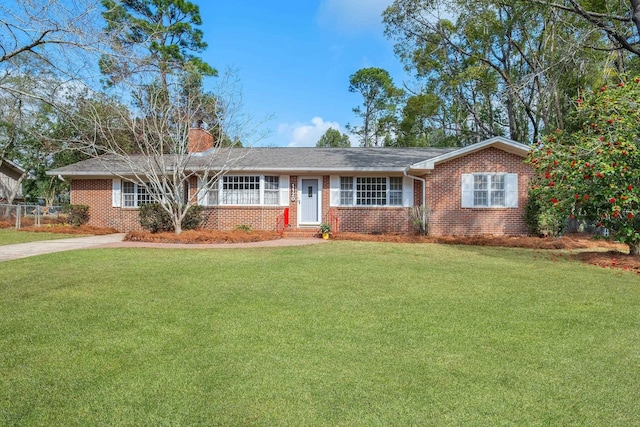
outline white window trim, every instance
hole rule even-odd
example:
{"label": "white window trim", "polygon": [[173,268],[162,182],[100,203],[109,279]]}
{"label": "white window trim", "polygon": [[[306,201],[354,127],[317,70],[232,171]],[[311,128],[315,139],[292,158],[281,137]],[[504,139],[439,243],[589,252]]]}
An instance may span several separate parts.
{"label": "white window trim", "polygon": [[[280,202],[280,192],[281,188],[280,181],[280,176],[276,175],[260,175],[260,205],[269,206],[279,206]],[[274,177],[278,178],[278,187],[274,190],[267,190],[266,185],[267,181],[266,177]],[[268,204],[265,202],[268,191],[275,195],[277,202]]]}
{"label": "white window trim", "polygon": [[[480,173],[462,174],[461,181],[461,208],[487,209],[518,208],[518,175],[511,173],[479,172]],[[488,189],[489,205],[474,205],[474,182],[475,176],[488,176]],[[491,176],[505,176],[505,205],[495,205],[491,204]]]}
{"label": "white window trim", "polygon": [[[139,192],[141,188],[144,188],[144,186],[140,185],[136,182],[128,181],[122,181],[120,187],[120,207],[127,209],[137,209],[141,206],[139,203]],[[134,202],[133,206],[125,206],[124,196],[130,194],[134,194]],[[132,193],[124,193],[124,182],[133,184],[134,192]],[[150,203],[153,203],[153,197],[149,194]]]}
{"label": "white window trim", "polygon": [[[412,180],[401,176],[359,176],[331,176],[330,181],[331,186],[330,193],[330,206],[335,207],[366,208],[380,209],[391,208],[408,207],[412,206],[413,200],[413,184]],[[383,205],[360,205],[356,204],[357,200],[357,178],[386,178],[386,200],[387,204]],[[390,178],[400,178],[402,183],[402,191],[401,204],[390,205]],[[352,180],[353,187],[352,192],[352,204],[341,204],[341,178],[348,178]]]}
{"label": "white window trim", "polygon": [[[205,188],[205,182],[200,178],[198,178],[198,187],[200,192],[198,200],[198,205],[211,207],[216,206],[232,207],[245,206],[263,206],[268,207],[289,206],[289,175],[266,174],[260,175],[255,174],[247,175],[241,175],[231,174],[218,177],[217,182],[218,200],[218,204],[208,204],[208,196],[209,190]],[[224,197],[224,176],[229,177],[244,177],[255,176],[259,177],[259,202],[251,204],[243,204],[223,203]],[[265,204],[265,176],[273,176],[278,177],[278,202],[274,204]]]}

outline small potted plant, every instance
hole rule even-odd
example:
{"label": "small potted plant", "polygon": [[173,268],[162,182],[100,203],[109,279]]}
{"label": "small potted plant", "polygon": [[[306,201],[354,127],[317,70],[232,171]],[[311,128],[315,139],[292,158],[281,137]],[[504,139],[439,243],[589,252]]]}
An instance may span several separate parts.
{"label": "small potted plant", "polygon": [[322,238],[325,239],[329,239],[329,236],[331,232],[331,225],[327,223],[322,223],[320,226],[320,230],[322,234]]}

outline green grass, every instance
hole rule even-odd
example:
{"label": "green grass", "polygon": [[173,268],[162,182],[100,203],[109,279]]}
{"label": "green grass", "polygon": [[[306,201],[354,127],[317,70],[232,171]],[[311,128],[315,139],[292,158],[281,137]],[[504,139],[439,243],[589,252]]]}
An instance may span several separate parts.
{"label": "green grass", "polygon": [[38,241],[69,238],[74,237],[83,237],[79,235],[42,232],[34,232],[20,231],[13,229],[0,229],[0,245],[6,245],[24,243]]}
{"label": "green grass", "polygon": [[428,245],[334,242],[306,247],[210,250],[104,249],[54,254],[0,263],[0,425],[308,425],[318,426],[527,425],[637,425],[640,413],[640,277],[634,274],[591,267],[528,250]]}

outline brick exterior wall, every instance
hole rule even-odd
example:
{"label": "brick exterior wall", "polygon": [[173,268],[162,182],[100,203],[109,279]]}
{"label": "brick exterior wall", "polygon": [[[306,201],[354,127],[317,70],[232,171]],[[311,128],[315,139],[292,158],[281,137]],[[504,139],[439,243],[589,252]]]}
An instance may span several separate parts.
{"label": "brick exterior wall", "polygon": [[[488,148],[438,165],[426,178],[427,206],[429,210],[429,234],[437,236],[442,235],[522,235],[528,232],[524,218],[528,185],[533,172],[531,168],[525,164],[522,157],[494,148]],[[461,174],[482,172],[493,173],[505,172],[518,174],[518,208],[462,208],[462,192]]]}
{"label": "brick exterior wall", "polygon": [[[139,210],[135,208],[124,208],[112,207],[112,179],[88,179],[84,180],[72,180],[71,185],[71,204],[81,204],[90,206],[89,215],[89,225],[100,227],[110,227],[122,232],[142,230],[139,220]],[[267,230],[275,230],[277,218],[283,211],[285,207],[273,206],[258,207],[248,206],[226,206],[224,207],[210,207],[205,210],[205,228],[224,230],[231,230],[240,225],[249,225],[252,229]],[[193,198],[197,190],[195,179],[190,184],[190,193]],[[295,216],[291,216],[291,220],[295,222]]]}
{"label": "brick exterior wall", "polygon": [[[528,184],[533,172],[529,166],[525,165],[521,157],[492,147],[438,165],[431,173],[424,176],[426,183],[427,204],[429,211],[429,235],[521,235],[527,233],[524,214]],[[402,234],[414,232],[409,209],[405,207],[330,207],[330,176],[325,174],[322,178],[322,222],[329,222],[330,209],[339,220],[339,229],[343,232],[379,233],[393,233]],[[140,229],[138,209],[112,207],[112,179],[78,179],[71,182],[71,203],[89,205],[90,225],[114,228],[123,232]],[[505,172],[518,174],[518,189],[519,195],[517,208],[461,208],[461,173],[496,173]],[[282,214],[286,206],[219,206],[207,208],[205,212],[205,228],[225,230],[231,230],[242,224],[260,230],[275,230],[278,216]],[[297,230],[298,201],[289,201],[290,230]],[[422,202],[422,183],[414,179],[414,205],[419,206]],[[191,196],[195,195],[197,188],[195,178],[191,184]],[[298,183],[298,176],[290,176],[290,183]]]}
{"label": "brick exterior wall", "polygon": [[112,179],[97,179],[77,180],[73,179],[71,183],[71,204],[80,204],[89,206],[89,225],[100,227],[110,227],[122,232],[142,229],[139,222],[139,215],[137,209],[127,208],[116,208],[112,207]]}
{"label": "brick exterior wall", "polygon": [[205,210],[205,219],[204,228],[208,229],[225,230],[232,230],[241,225],[248,225],[251,229],[273,231],[276,229],[276,224],[278,216],[283,213],[285,207],[275,206],[264,207],[252,206],[226,206],[222,207],[210,207]]}
{"label": "brick exterior wall", "polygon": [[334,211],[339,219],[339,232],[369,233],[374,234],[407,234],[411,232],[411,222],[409,214],[410,208],[398,207],[391,208],[387,207],[366,208],[360,207],[333,207]]}

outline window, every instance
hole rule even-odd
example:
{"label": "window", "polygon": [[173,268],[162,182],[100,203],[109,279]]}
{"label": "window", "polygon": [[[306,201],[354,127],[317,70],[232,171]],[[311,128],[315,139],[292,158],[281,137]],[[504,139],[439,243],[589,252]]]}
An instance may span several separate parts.
{"label": "window", "polygon": [[353,204],[353,177],[340,177],[340,205],[344,205],[348,206]]}
{"label": "window", "polygon": [[260,176],[223,176],[222,204],[239,205],[246,205],[259,204],[260,200]]}
{"label": "window", "polygon": [[362,178],[358,177],[356,180],[356,204],[360,206],[367,206],[371,205],[380,206],[386,205],[387,199],[386,189],[387,179],[382,177],[366,177]]}
{"label": "window", "polygon": [[211,206],[213,206],[218,205],[219,201],[219,180],[216,178],[209,186],[206,195],[206,205]]}
{"label": "window", "polygon": [[402,204],[403,194],[402,196],[403,181],[401,177],[389,177],[389,205],[396,206],[401,206]]}
{"label": "window", "polygon": [[129,182],[123,182],[122,187],[122,191],[123,207],[136,207],[136,184]]}
{"label": "window", "polygon": [[489,192],[490,197],[491,205],[500,206],[505,206],[505,175],[492,175],[490,181],[491,181],[490,194]]}
{"label": "window", "polygon": [[474,178],[474,206],[489,206],[489,196],[488,187],[489,175],[475,175]]}
{"label": "window", "polygon": [[135,183],[127,181],[122,181],[122,207],[138,207],[144,204],[152,203],[153,199],[152,194],[148,192],[146,187],[142,185]]}
{"label": "window", "polygon": [[205,194],[199,199],[199,203],[206,206],[227,205],[280,205],[282,188],[281,185],[288,190],[288,177],[272,176],[228,176],[218,177],[208,184],[199,181],[199,185],[208,187]]}
{"label": "window", "polygon": [[402,206],[403,200],[403,177],[340,177],[340,206]]}
{"label": "window", "polygon": [[279,176],[265,176],[264,179],[265,186],[264,187],[264,205],[279,205]]}
{"label": "window", "polygon": [[462,174],[462,207],[517,207],[517,174],[495,173],[478,173],[474,174]]}

